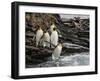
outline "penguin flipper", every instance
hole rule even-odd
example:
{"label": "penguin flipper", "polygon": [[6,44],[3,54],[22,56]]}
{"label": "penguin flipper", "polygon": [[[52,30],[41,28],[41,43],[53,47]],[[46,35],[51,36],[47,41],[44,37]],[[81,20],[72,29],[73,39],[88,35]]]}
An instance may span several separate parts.
{"label": "penguin flipper", "polygon": [[51,43],[52,42],[45,41],[46,42],[53,46],[55,49],[56,47],[57,46]]}

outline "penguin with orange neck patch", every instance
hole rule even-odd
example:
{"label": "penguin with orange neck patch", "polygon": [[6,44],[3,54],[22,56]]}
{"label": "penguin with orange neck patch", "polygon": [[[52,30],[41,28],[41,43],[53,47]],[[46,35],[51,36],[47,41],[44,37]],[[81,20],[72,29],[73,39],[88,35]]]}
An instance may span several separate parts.
{"label": "penguin with orange neck patch", "polygon": [[55,48],[52,54],[52,60],[54,60],[54,61],[59,59],[60,56],[62,51],[63,44],[61,43],[59,43]]}
{"label": "penguin with orange neck patch", "polygon": [[39,41],[40,43],[41,38],[43,35],[43,31],[40,26],[39,26],[36,32],[36,47],[40,46],[39,45]]}
{"label": "penguin with orange neck patch", "polygon": [[52,60],[54,61],[54,65],[55,63],[58,68],[60,65],[59,66],[60,62],[59,64],[60,56],[62,51],[63,45],[62,43],[59,43],[55,48],[52,54]]}
{"label": "penguin with orange neck patch", "polygon": [[[52,30],[50,40],[51,44],[55,45],[56,47],[58,43],[58,31],[57,33],[56,28],[52,28],[54,29]],[[51,48],[54,48],[52,45]]]}
{"label": "penguin with orange neck patch", "polygon": [[45,31],[43,35],[43,47],[48,47],[49,49],[50,45],[48,42],[50,42],[50,36],[48,32],[49,31]]}

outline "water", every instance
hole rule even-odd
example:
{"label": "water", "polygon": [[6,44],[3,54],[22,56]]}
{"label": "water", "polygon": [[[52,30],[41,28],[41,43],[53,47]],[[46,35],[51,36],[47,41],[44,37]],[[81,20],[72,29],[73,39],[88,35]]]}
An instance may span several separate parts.
{"label": "water", "polygon": [[67,66],[76,66],[85,65],[89,65],[89,53],[87,52],[83,53],[75,53],[68,56],[66,53],[66,56],[60,56],[59,60],[55,61],[54,62],[50,56],[46,62],[35,65],[27,66],[30,67],[54,67]]}

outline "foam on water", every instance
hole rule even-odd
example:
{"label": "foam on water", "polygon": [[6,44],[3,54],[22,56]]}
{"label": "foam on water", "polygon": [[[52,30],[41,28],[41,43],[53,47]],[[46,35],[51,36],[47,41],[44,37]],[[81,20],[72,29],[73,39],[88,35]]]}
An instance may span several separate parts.
{"label": "foam on water", "polygon": [[72,66],[85,65],[89,65],[89,53],[78,53],[73,55],[67,56],[60,56],[60,59],[57,61],[56,62],[51,59],[51,57],[48,58],[48,61],[37,65],[37,67],[52,67],[57,66],[55,67],[60,66]]}

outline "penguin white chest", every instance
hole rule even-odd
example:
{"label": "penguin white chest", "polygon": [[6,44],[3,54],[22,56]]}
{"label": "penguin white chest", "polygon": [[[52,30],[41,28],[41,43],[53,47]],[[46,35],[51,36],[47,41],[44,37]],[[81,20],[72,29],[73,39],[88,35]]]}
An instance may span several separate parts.
{"label": "penguin white chest", "polygon": [[63,47],[58,45],[54,50],[54,52],[52,54],[52,59],[54,60],[59,59],[62,49],[62,48]]}
{"label": "penguin white chest", "polygon": [[57,31],[52,31],[51,36],[51,43],[55,45],[55,47],[58,43],[58,35]]}
{"label": "penguin white chest", "polygon": [[50,37],[49,33],[45,33],[45,37],[44,35],[45,38],[44,39],[49,42],[50,41]]}
{"label": "penguin white chest", "polygon": [[47,42],[50,42],[50,36],[48,32],[47,31],[44,35],[44,39],[43,37],[44,41],[43,44],[44,48],[45,46],[50,47],[50,44]]}
{"label": "penguin white chest", "polygon": [[40,30],[37,30],[36,35],[36,45],[37,47],[39,43],[42,36],[43,36],[43,32],[41,28]]}

